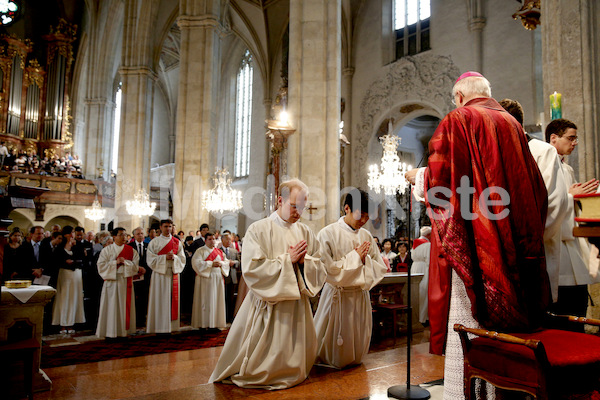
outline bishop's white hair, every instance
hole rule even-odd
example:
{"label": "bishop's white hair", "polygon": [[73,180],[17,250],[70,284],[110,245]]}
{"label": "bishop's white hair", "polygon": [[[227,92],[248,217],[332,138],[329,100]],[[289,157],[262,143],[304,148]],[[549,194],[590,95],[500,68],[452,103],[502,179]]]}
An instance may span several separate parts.
{"label": "bishop's white hair", "polygon": [[486,78],[482,77],[467,77],[457,82],[454,86],[452,92],[453,98],[460,91],[463,95],[463,96],[468,98],[474,96],[491,97],[491,86],[489,82]]}

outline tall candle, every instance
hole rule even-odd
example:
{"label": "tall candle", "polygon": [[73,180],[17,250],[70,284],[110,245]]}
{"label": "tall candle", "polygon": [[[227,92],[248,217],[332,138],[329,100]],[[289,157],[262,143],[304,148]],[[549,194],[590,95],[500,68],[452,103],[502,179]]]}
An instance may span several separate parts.
{"label": "tall candle", "polygon": [[555,91],[554,93],[550,95],[551,115],[551,120],[562,118],[561,94]]}

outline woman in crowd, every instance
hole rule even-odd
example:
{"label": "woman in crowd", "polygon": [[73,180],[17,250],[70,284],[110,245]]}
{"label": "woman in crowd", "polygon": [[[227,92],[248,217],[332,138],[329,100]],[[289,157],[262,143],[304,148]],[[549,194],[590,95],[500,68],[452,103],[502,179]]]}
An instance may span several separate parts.
{"label": "woman in crowd", "polygon": [[408,247],[405,242],[401,242],[398,246],[398,253],[395,258],[394,269],[395,272],[407,272],[412,264],[412,260],[410,255],[408,251]]}
{"label": "woman in crowd", "polygon": [[23,258],[23,249],[21,246],[23,238],[22,233],[18,227],[15,227],[11,232],[8,239],[8,243],[4,246],[3,271],[3,281],[15,279],[31,279],[31,277],[23,274],[19,267],[22,263]]}
{"label": "woman in crowd", "polygon": [[63,239],[60,245],[56,248],[54,253],[57,267],[59,268],[57,290],[53,310],[53,317],[52,324],[61,326],[60,334],[75,333],[74,326],[77,323],[85,323],[84,304],[83,297],[82,258],[75,240],[72,236],[73,227],[65,226],[62,232]]}

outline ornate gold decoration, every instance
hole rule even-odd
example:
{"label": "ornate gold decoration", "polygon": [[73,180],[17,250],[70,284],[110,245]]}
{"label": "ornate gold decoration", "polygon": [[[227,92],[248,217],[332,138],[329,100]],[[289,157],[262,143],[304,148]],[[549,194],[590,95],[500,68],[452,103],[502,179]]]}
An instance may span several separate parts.
{"label": "ornate gold decoration", "polygon": [[45,70],[39,65],[39,62],[34,59],[29,62],[29,66],[25,70],[24,80],[27,87],[34,83],[41,89],[43,86]]}
{"label": "ornate gold decoration", "polygon": [[76,38],[77,25],[68,23],[65,19],[60,19],[57,27],[55,28],[51,26],[49,35],[44,36],[44,39],[50,42],[54,42],[54,45],[49,46],[48,53],[48,64],[52,63],[57,52],[67,59],[68,66],[70,66],[74,60],[72,43]]}
{"label": "ornate gold decoration", "polygon": [[92,184],[78,183],[76,185],[76,190],[78,193],[87,194],[92,194],[97,192],[97,190],[96,186]]}
{"label": "ornate gold decoration", "polygon": [[39,187],[41,186],[41,182],[42,181],[33,179],[25,178],[16,178],[14,183],[18,186],[31,187]]}
{"label": "ornate gold decoration", "polygon": [[48,148],[44,150],[44,155],[49,159],[55,158],[53,157],[56,156],[56,149],[52,148]]}
{"label": "ornate gold decoration", "polygon": [[47,181],[46,182],[46,187],[53,191],[64,192],[68,192],[71,186],[71,183],[69,182],[48,181]]}
{"label": "ornate gold decoration", "polygon": [[33,49],[33,42],[27,38],[23,40],[17,37],[18,36],[14,33],[11,35],[2,35],[1,40],[7,44],[6,50],[6,54],[11,60],[18,54],[20,57],[20,63],[21,69],[25,69],[25,63],[27,56]]}
{"label": "ornate gold decoration", "polygon": [[72,134],[70,130],[72,117],[70,114],[70,101],[67,95],[67,97],[64,109],[63,130],[63,135],[62,139],[65,143],[64,145],[64,149],[67,150],[73,147],[74,143],[72,138]]}
{"label": "ornate gold decoration", "polygon": [[3,176],[1,177],[0,178],[0,186],[7,186],[9,184],[10,180],[10,176]]}
{"label": "ornate gold decoration", "polygon": [[535,30],[537,26],[542,22],[540,21],[541,15],[541,0],[522,0],[522,7],[516,12],[511,16],[516,20],[520,19],[524,27],[528,30]]}
{"label": "ornate gold decoration", "polygon": [[37,154],[37,146],[35,142],[28,140],[26,141],[25,142],[25,150],[27,154],[29,154],[33,151],[36,151]]}

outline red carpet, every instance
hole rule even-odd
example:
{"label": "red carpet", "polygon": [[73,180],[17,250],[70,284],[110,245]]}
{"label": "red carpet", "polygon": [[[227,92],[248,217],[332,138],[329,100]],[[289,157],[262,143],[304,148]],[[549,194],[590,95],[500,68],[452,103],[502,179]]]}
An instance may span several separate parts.
{"label": "red carpet", "polygon": [[170,335],[156,335],[137,337],[130,337],[117,342],[113,341],[109,342],[101,340],[75,345],[52,347],[43,342],[41,358],[41,368],[47,368],[125,358],[181,351],[220,346],[224,345],[228,330],[220,331],[215,330],[203,331],[194,330]]}

